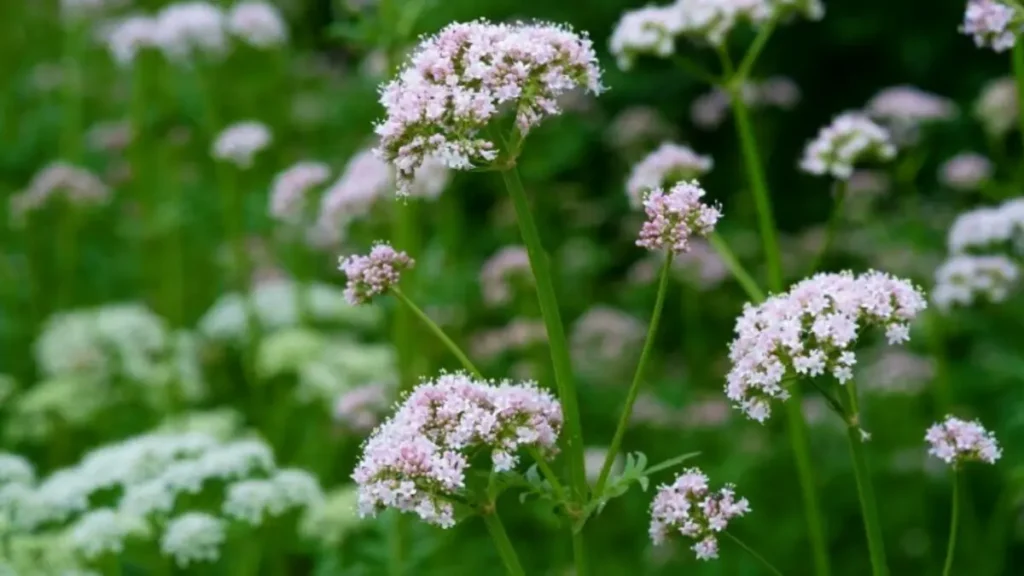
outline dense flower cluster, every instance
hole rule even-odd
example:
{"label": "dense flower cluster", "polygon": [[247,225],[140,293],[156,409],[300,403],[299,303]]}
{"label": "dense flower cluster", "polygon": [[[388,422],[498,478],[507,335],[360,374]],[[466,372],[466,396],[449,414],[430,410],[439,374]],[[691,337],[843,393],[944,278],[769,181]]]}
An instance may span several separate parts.
{"label": "dense flower cluster", "polygon": [[[747,81],[738,92],[745,105],[750,109],[765,108],[776,108],[790,111],[799,101],[801,96],[799,87],[789,78],[779,76],[757,81]],[[692,121],[699,127],[708,130],[716,128],[723,122],[729,110],[732,97],[728,91],[720,87],[714,87],[708,92],[697,97],[691,105],[690,113]]]}
{"label": "dense flower cluster", "polygon": [[262,524],[265,518],[279,516],[291,510],[309,508],[319,505],[324,498],[317,480],[306,471],[295,469],[284,469],[276,472],[271,477],[242,480],[229,485],[221,508],[225,516],[255,526]]}
{"label": "dense flower cluster", "polygon": [[1024,251],[1024,198],[1017,198],[991,208],[981,208],[966,212],[957,217],[947,234],[947,244],[950,252],[956,254],[1002,248],[1014,248]]}
{"label": "dense flower cluster", "polygon": [[352,476],[359,487],[359,507],[361,515],[369,515],[388,507],[415,513],[426,522],[445,527],[454,525],[454,510],[449,498],[464,489],[469,453],[478,450],[489,450],[494,472],[513,470],[518,461],[516,451],[529,445],[548,453],[554,452],[562,423],[561,405],[548,392],[540,389],[533,383],[490,382],[478,381],[463,373],[452,373],[424,382],[410,393],[390,420],[377,429],[363,447],[363,455]]}
{"label": "dense flower cluster", "polygon": [[254,47],[264,49],[276,47],[285,43],[288,38],[288,34],[285,23],[277,8],[270,3],[259,0],[245,0],[234,5],[227,16],[226,28],[234,35],[246,43]]}
{"label": "dense flower cluster", "polygon": [[916,143],[920,125],[953,119],[959,110],[951,100],[908,85],[900,85],[883,89],[870,99],[864,110],[870,117],[889,129],[893,142],[902,146]]}
{"label": "dense flower cluster", "polygon": [[394,249],[389,243],[377,242],[368,255],[356,255],[339,258],[339,268],[347,277],[345,292],[345,298],[352,305],[365,304],[375,296],[382,294],[399,281],[401,272],[412,267],[415,261],[405,253]]}
{"label": "dense flower cluster", "polygon": [[1019,267],[1010,259],[1002,255],[980,256],[963,254],[952,256],[937,269],[935,275],[935,286],[932,292],[932,300],[940,310],[947,310],[955,306],[968,306],[979,300],[997,303],[1006,299],[1020,275]]}
{"label": "dense flower cluster", "polygon": [[818,376],[828,373],[844,384],[850,378],[857,359],[853,348],[862,330],[874,326],[883,327],[889,344],[897,344],[909,340],[909,322],[928,305],[923,294],[911,283],[877,271],[854,276],[851,272],[818,274],[794,285],[788,292],[773,296],[758,306],[748,304],[736,324],[736,337],[730,346],[731,368],[727,376],[726,395],[750,418],[762,422],[771,414],[770,400],[786,400],[789,395],[783,386],[784,379],[793,376]]}
{"label": "dense flower cluster", "polygon": [[971,152],[965,152],[956,155],[942,164],[939,169],[939,181],[944,185],[955,190],[964,191],[976,191],[992,179],[994,167],[991,161],[983,155]]}
{"label": "dense flower cluster", "polygon": [[712,170],[713,162],[711,157],[698,154],[688,146],[665,142],[633,167],[627,181],[626,188],[631,205],[635,208],[642,205],[646,193],[656,188],[672,186],[678,182],[693,180]]}
{"label": "dense flower cluster", "polygon": [[497,159],[497,143],[481,136],[480,132],[506,108],[514,108],[516,117],[515,124],[520,135],[524,135],[545,118],[560,113],[557,97],[577,87],[596,93],[601,91],[601,72],[590,40],[564,27],[548,24],[494,24],[484,21],[452,24],[422,42],[398,77],[382,88],[381,100],[387,116],[375,128],[381,139],[378,150],[383,158],[396,167],[398,193],[408,193],[416,169],[428,156],[435,156],[450,168],[463,170]]}
{"label": "dense flower cluster", "polygon": [[737,499],[733,486],[727,485],[717,491],[710,490],[707,476],[698,468],[690,468],[677,476],[673,483],[660,486],[651,507],[651,522],[649,533],[655,544],[661,544],[670,536],[676,533],[694,541],[691,548],[699,561],[718,558],[718,543],[716,534],[725,530],[732,519],[742,516],[751,511],[746,498]]}
{"label": "dense flower cluster", "polygon": [[277,175],[273,181],[270,197],[270,215],[278,221],[293,223],[300,222],[307,206],[306,195],[310,190],[324,183],[330,176],[330,169],[326,164],[319,162],[299,162]]}
{"label": "dense flower cluster", "polygon": [[995,0],[969,0],[966,6],[963,23],[960,30],[963,34],[972,36],[977,47],[987,47],[997,52],[1001,52],[1012,48],[1016,42],[1016,37],[1021,27],[1021,19],[1016,6]]}
{"label": "dense flower cluster", "polygon": [[830,175],[843,180],[848,179],[852,174],[854,165],[861,162],[874,160],[887,161],[895,157],[896,150],[891,141],[889,132],[862,114],[848,111],[836,117],[831,124],[821,129],[816,138],[806,146],[800,165],[802,170],[815,175]]}
{"label": "dense flower cluster", "polygon": [[252,166],[254,156],[268,146],[271,142],[272,137],[268,128],[260,122],[252,121],[244,121],[225,128],[217,137],[212,148],[212,156],[216,159],[230,162],[241,168],[246,169]]}
{"label": "dense flower cluster", "polygon": [[112,24],[107,28],[104,40],[115,61],[121,65],[130,65],[141,50],[158,48],[157,41],[159,37],[159,21],[155,18],[143,16],[129,16]]}
{"label": "dense flower cluster", "polygon": [[517,245],[504,247],[488,259],[481,268],[480,277],[480,285],[484,302],[493,307],[510,303],[514,295],[514,287],[517,281],[532,281],[532,274],[528,255],[525,247]]}
{"label": "dense flower cluster", "polygon": [[928,429],[925,438],[926,442],[930,445],[929,454],[955,466],[965,462],[976,461],[992,464],[1001,457],[1002,453],[993,434],[985,429],[978,421],[965,421],[952,416],[947,416],[944,421],[935,424]]}
{"label": "dense flower cluster", "polygon": [[220,556],[220,550],[227,537],[227,524],[224,520],[202,512],[188,512],[169,520],[160,543],[160,549],[164,554],[172,557],[179,568],[186,568],[190,565],[201,562],[215,562]]}
{"label": "dense flower cluster", "polygon": [[215,57],[222,55],[227,49],[227,37],[225,29],[225,15],[217,5],[202,1],[189,1],[169,4],[158,13],[155,42],[171,60],[187,59],[196,55]]}
{"label": "dense flower cluster", "polygon": [[615,56],[619,68],[626,70],[631,69],[638,55],[650,55],[665,58],[671,56],[674,52],[677,38],[684,30],[683,11],[674,4],[663,6],[649,5],[638,9],[625,12],[615,27],[609,41],[610,52]]}
{"label": "dense flower cluster", "polygon": [[695,180],[691,182],[679,182],[666,192],[661,188],[656,188],[644,196],[643,205],[647,217],[640,231],[637,245],[653,251],[665,250],[677,254],[685,253],[689,248],[689,241],[692,236],[711,234],[722,212],[716,207],[701,202],[705,192]]}
{"label": "dense flower cluster", "polygon": [[1019,113],[1018,92],[1015,77],[1003,77],[989,81],[983,88],[974,105],[974,115],[981,123],[989,135],[1001,138],[1016,127]]}
{"label": "dense flower cluster", "polygon": [[50,164],[35,175],[24,190],[10,197],[10,210],[15,219],[22,219],[32,212],[39,210],[55,199],[61,197],[70,205],[94,205],[107,203],[111,196],[111,191],[101,180],[88,171],[67,163],[58,161]]}

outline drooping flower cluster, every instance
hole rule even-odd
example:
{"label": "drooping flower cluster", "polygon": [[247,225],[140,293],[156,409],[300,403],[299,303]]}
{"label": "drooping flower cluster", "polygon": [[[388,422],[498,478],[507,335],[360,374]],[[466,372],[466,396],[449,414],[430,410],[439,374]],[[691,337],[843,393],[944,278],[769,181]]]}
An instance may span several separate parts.
{"label": "drooping flower cluster", "polygon": [[423,521],[445,527],[454,526],[454,511],[450,498],[464,490],[470,452],[486,450],[490,454],[493,470],[497,472],[512,470],[518,463],[517,450],[531,446],[549,454],[554,452],[562,423],[561,407],[549,392],[537,388],[535,383],[490,382],[478,381],[463,373],[446,373],[431,381],[426,381],[411,392],[391,419],[376,430],[363,447],[363,455],[352,476],[359,487],[359,507],[361,515],[371,515],[387,507],[417,514]]}
{"label": "drooping flower cluster", "polygon": [[111,191],[101,180],[88,171],[67,163],[58,161],[50,164],[35,175],[24,190],[10,197],[10,210],[16,221],[22,220],[31,213],[39,210],[57,198],[63,198],[68,204],[84,206],[105,204],[110,200]]}
{"label": "drooping flower cluster", "polygon": [[995,303],[1004,301],[1019,278],[1020,274],[1019,266],[1003,255],[979,256],[963,254],[952,256],[937,269],[935,275],[935,286],[932,292],[932,300],[940,310],[948,310],[955,306],[969,306],[979,300]]}
{"label": "drooping flower cluster", "polygon": [[817,274],[794,285],[788,292],[773,296],[758,306],[748,304],[737,321],[729,355],[732,365],[727,377],[726,396],[752,419],[762,422],[770,415],[772,399],[785,400],[790,396],[782,384],[787,377],[800,376],[816,377],[828,373],[844,384],[850,378],[857,359],[853,349],[864,328],[883,327],[889,344],[897,344],[909,340],[909,324],[927,305],[924,295],[911,283],[877,271],[856,275],[849,272]]}
{"label": "drooping flower cluster", "polygon": [[969,0],[966,6],[963,23],[960,29],[961,33],[972,36],[977,47],[987,47],[997,52],[1002,52],[1013,47],[1022,24],[1019,9],[1014,5],[994,0]]}
{"label": "drooping flower cluster", "polygon": [[517,245],[504,247],[489,258],[482,267],[480,273],[480,284],[484,302],[491,306],[498,306],[510,303],[513,298],[515,285],[519,282],[532,282],[532,274],[528,255],[525,247]]}
{"label": "drooping flower cluster", "polygon": [[973,112],[988,134],[995,137],[1003,137],[1017,126],[1017,121],[1019,113],[1018,92],[1015,77],[1003,77],[989,81],[983,88],[975,102]]}
{"label": "drooping flower cluster", "polygon": [[422,42],[398,77],[382,88],[381,100],[387,115],[375,128],[380,137],[379,154],[396,168],[398,193],[408,193],[416,169],[428,156],[435,156],[450,168],[464,170],[497,159],[497,143],[481,136],[480,132],[505,109],[514,108],[516,117],[515,124],[520,135],[525,135],[545,118],[560,113],[557,97],[577,87],[596,93],[602,90],[597,59],[589,39],[565,27],[549,24],[494,24],[482,21],[452,24]]}
{"label": "drooping flower cluster", "polygon": [[306,196],[310,191],[324,183],[330,176],[330,169],[326,164],[319,162],[299,162],[277,175],[273,181],[270,198],[270,216],[279,221],[295,224],[301,221],[307,207]]}
{"label": "drooping flower cluster", "polygon": [[980,252],[996,249],[1014,248],[1018,250],[1024,250],[1024,198],[1017,198],[991,208],[981,208],[966,212],[957,217],[947,235],[948,250],[953,254]]}
{"label": "drooping flower cluster", "polygon": [[800,163],[801,169],[814,175],[829,175],[845,181],[852,175],[854,166],[859,163],[870,161],[888,161],[895,157],[896,149],[891,141],[889,132],[862,114],[855,112],[847,112],[836,117],[831,124],[821,129],[816,138],[807,145]]}
{"label": "drooping flower cluster", "polygon": [[246,121],[232,125],[225,129],[217,136],[211,151],[213,157],[218,160],[230,162],[243,169],[247,169],[252,166],[254,156],[265,148],[271,143],[272,137],[268,128],[260,122],[254,121]]}
{"label": "drooping flower cluster", "polygon": [[229,31],[248,45],[261,49],[274,48],[287,42],[288,34],[284,20],[276,7],[269,3],[259,0],[245,0],[234,5],[227,16],[226,26]]}
{"label": "drooping flower cluster", "polygon": [[626,185],[626,189],[631,205],[635,208],[642,205],[646,193],[656,188],[672,186],[678,182],[694,180],[710,171],[713,165],[712,157],[698,154],[688,146],[665,142],[633,167]]}
{"label": "drooping flower cluster", "polygon": [[994,171],[994,167],[991,161],[983,155],[971,152],[963,152],[951,158],[942,164],[939,169],[939,181],[944,185],[952,189],[960,191],[971,191],[978,190],[991,180]]}
{"label": "drooping flower cluster", "polygon": [[889,130],[893,141],[902,146],[916,143],[920,125],[949,120],[957,115],[957,107],[951,100],[908,85],[900,85],[883,89],[870,99],[865,108],[865,112],[873,119],[879,122]]}
{"label": "drooping flower cluster", "polygon": [[[799,87],[788,77],[777,76],[758,81],[746,81],[739,92],[743,102],[749,109],[777,108],[783,110],[790,110],[799,102],[801,95]],[[690,116],[695,125],[706,130],[717,128],[724,120],[729,110],[732,97],[728,91],[720,87],[714,87],[708,92],[696,98],[691,105]]]}
{"label": "drooping flower cluster", "polygon": [[711,233],[721,215],[721,211],[716,207],[701,202],[705,192],[695,180],[691,182],[679,182],[666,192],[661,188],[655,188],[644,197],[643,204],[647,219],[642,226],[636,244],[652,251],[665,250],[678,255],[688,251],[690,238],[696,235],[704,236]]}
{"label": "drooping flower cluster", "polygon": [[398,282],[403,271],[412,267],[416,262],[405,253],[395,250],[389,243],[377,242],[368,255],[356,255],[339,258],[339,268],[347,277],[345,292],[345,298],[352,305],[366,304],[375,296],[382,294]]}
{"label": "drooping flower cluster", "polygon": [[654,544],[659,545],[675,533],[694,541],[692,548],[698,560],[710,560],[718,557],[718,547],[717,534],[725,530],[732,519],[743,516],[751,510],[746,498],[737,498],[732,484],[715,491],[710,490],[708,477],[698,468],[690,468],[677,476],[673,483],[660,486],[651,506],[651,522],[649,532]]}
{"label": "drooping flower cluster", "polygon": [[928,453],[956,467],[965,462],[977,461],[992,464],[1001,457],[1002,453],[993,434],[985,429],[978,421],[967,421],[948,415],[945,420],[930,427],[926,433],[925,440],[930,446]]}

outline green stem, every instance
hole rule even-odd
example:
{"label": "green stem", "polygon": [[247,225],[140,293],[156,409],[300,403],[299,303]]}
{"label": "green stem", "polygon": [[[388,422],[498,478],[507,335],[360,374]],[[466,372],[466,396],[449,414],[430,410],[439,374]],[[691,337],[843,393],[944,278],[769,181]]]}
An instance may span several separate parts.
{"label": "green stem", "polygon": [[74,287],[78,285],[77,279],[78,265],[78,233],[80,217],[76,206],[68,199],[61,203],[60,219],[57,236],[57,256],[59,284],[57,288],[57,309],[66,309],[73,308],[74,300]]}
{"label": "green stem", "polygon": [[704,82],[712,85],[716,85],[720,83],[720,79],[716,77],[702,66],[685,56],[677,53],[672,56],[672,61],[687,73]]}
{"label": "green stem", "polygon": [[759,287],[753,278],[745,269],[723,239],[716,231],[708,236],[709,243],[716,251],[733,276],[744,290],[750,299],[757,303],[762,302],[766,299],[765,295]]}
{"label": "green stem", "polygon": [[540,453],[536,448],[530,447],[529,451],[531,455],[545,479],[551,484],[552,489],[559,500],[565,500],[565,495],[564,489],[559,481],[557,476]]}
{"label": "green stem", "polygon": [[959,520],[960,500],[959,493],[960,477],[959,471],[954,466],[952,500],[952,507],[949,538],[943,572],[943,576],[951,576],[957,535],[958,522]]}
{"label": "green stem", "polygon": [[[398,355],[401,391],[409,390],[416,385],[417,380],[415,350],[415,335],[411,310],[400,306],[394,313],[393,337]],[[395,201],[392,223],[392,239],[395,249],[404,251],[411,254],[417,253],[416,238],[416,226],[413,200]],[[407,286],[415,286],[414,270],[406,270],[402,276]]]}
{"label": "green stem", "polygon": [[630,420],[632,409],[639,392],[640,386],[643,379],[644,371],[655,341],[669,282],[673,254],[669,252],[666,256],[661,270],[657,296],[640,358],[616,429],[593,492],[599,497],[603,494],[604,489]]}
{"label": "green stem", "polygon": [[[748,48],[746,53],[738,68],[734,77],[734,82],[744,83],[749,79],[751,71],[758,58],[772,34],[777,24],[777,17],[773,17],[767,23],[762,26],[754,40]],[[741,85],[738,89],[742,89]]]}
{"label": "green stem", "polygon": [[508,574],[511,576],[525,576],[525,573],[521,565],[517,554],[510,540],[498,515],[496,510],[481,514],[493,540]]}
{"label": "green stem", "polygon": [[743,549],[765,567],[768,571],[777,576],[782,576],[782,572],[779,570],[751,547],[746,544],[730,532],[725,531],[723,534]]}
{"label": "green stem", "polygon": [[406,307],[409,311],[423,322],[445,345],[454,356],[458,359],[465,369],[478,379],[483,380],[484,378],[481,373],[455,342],[450,339],[440,326],[439,326],[396,286],[392,286],[391,291]]}
{"label": "green stem", "polygon": [[846,198],[847,183],[844,179],[837,182],[834,206],[827,226],[825,239],[821,249],[813,261],[809,269],[807,276],[815,274],[826,257],[833,242],[842,217],[844,202]]}
{"label": "green stem", "polygon": [[391,576],[403,576],[405,572],[404,567],[404,544],[405,518],[403,514],[395,511],[389,531],[389,545],[390,551],[388,565],[388,571]]}
{"label": "green stem", "polygon": [[854,467],[855,476],[868,545],[873,576],[887,576],[888,572],[882,532],[878,514],[878,508],[868,466],[860,422],[855,383],[851,380],[844,385],[848,396],[848,411],[847,431]]}
{"label": "green stem", "polygon": [[[1024,112],[1024,43],[1017,42],[1014,47],[1012,55],[1013,68],[1017,85],[1018,109]],[[1019,113],[1018,117],[1020,136],[1024,144],[1024,113]]]}

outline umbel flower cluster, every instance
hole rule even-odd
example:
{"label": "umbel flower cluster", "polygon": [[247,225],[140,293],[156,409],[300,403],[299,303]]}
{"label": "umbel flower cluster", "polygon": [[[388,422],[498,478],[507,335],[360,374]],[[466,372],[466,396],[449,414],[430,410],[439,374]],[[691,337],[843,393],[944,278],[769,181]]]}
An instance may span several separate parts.
{"label": "umbel flower cluster", "polygon": [[987,47],[997,52],[1002,52],[1013,47],[1023,24],[1021,10],[1017,4],[995,0],[969,0],[966,6],[963,22],[960,31],[964,34],[972,36],[977,48]]}
{"label": "umbel flower cluster", "polygon": [[726,395],[750,418],[762,422],[770,415],[772,399],[785,400],[790,396],[783,386],[783,381],[792,376],[816,377],[828,373],[843,384],[851,378],[856,359],[854,347],[863,328],[878,326],[883,329],[890,345],[909,340],[909,322],[927,306],[924,295],[911,283],[881,272],[871,271],[858,276],[850,272],[817,274],[796,284],[786,293],[773,296],[760,305],[747,305],[736,324],[736,337],[730,345],[731,368],[727,376]]}
{"label": "umbel flower cluster", "polygon": [[896,149],[891,140],[890,133],[861,113],[847,112],[836,117],[831,124],[821,129],[817,136],[806,146],[800,165],[801,169],[814,175],[829,175],[842,180],[849,179],[856,164],[871,161],[888,161],[895,157]]}
{"label": "umbel flower cluster", "polygon": [[725,530],[731,520],[744,515],[750,511],[749,502],[744,498],[737,499],[733,486],[727,485],[717,491],[710,490],[707,476],[698,468],[690,468],[678,476],[673,483],[660,486],[651,506],[651,516],[650,535],[655,544],[662,544],[670,535],[677,533],[694,541],[691,548],[701,561],[718,558],[718,543],[716,534]]}
{"label": "umbel flower cluster", "polygon": [[717,207],[706,205],[701,200],[706,193],[696,181],[678,183],[667,191],[657,188],[646,194],[643,204],[647,219],[643,224],[637,241],[637,245],[653,251],[665,251],[680,255],[688,250],[690,238],[695,235],[706,235],[712,232],[722,214]]}
{"label": "umbel flower cluster", "polygon": [[368,255],[356,255],[339,258],[339,269],[345,273],[348,279],[345,290],[345,298],[352,305],[365,304],[375,296],[382,294],[399,281],[401,272],[412,267],[415,261],[404,252],[398,251],[385,242],[377,242]]}
{"label": "umbel flower cluster", "polygon": [[243,121],[225,128],[217,137],[212,146],[211,154],[215,159],[232,163],[243,169],[247,169],[252,166],[255,155],[267,147],[271,142],[272,138],[270,130],[263,124],[257,121]]}
{"label": "umbel flower cluster", "polygon": [[1018,198],[1006,202],[999,206],[991,208],[982,208],[963,213],[955,220],[948,233],[947,244],[949,251],[954,254],[984,252],[982,251],[1013,249],[1024,254],[1024,198]]}
{"label": "umbel flower cluster", "polygon": [[1019,278],[1020,270],[1014,261],[1002,255],[979,256],[964,254],[949,257],[935,272],[935,286],[932,292],[932,300],[940,310],[947,310],[957,305],[966,306],[980,300],[996,303],[1004,301]]}
{"label": "umbel flower cluster", "polygon": [[632,207],[639,207],[643,204],[644,194],[656,188],[673,186],[676,182],[693,180],[702,176],[712,169],[713,161],[711,157],[698,154],[687,146],[669,142],[665,142],[633,167],[626,185],[627,193]]}
{"label": "umbel flower cluster", "polygon": [[23,219],[29,214],[39,210],[61,196],[70,205],[94,205],[107,203],[111,196],[110,189],[97,177],[85,169],[63,162],[58,161],[47,166],[33,177],[26,189],[10,197],[10,211],[16,221]]}
{"label": "umbel flower cluster", "polygon": [[295,224],[300,223],[306,211],[307,205],[306,196],[313,189],[325,183],[330,176],[330,168],[322,162],[303,161],[295,164],[277,175],[273,181],[270,197],[270,215],[276,220],[286,223]]}
{"label": "umbel flower cluster", "polygon": [[359,510],[362,515],[371,515],[387,507],[417,514],[423,521],[450,528],[455,522],[451,497],[459,495],[466,486],[466,473],[472,453],[489,452],[494,472],[511,471],[517,464],[517,450],[531,446],[547,454],[554,453],[562,422],[561,407],[551,394],[538,388],[535,383],[489,382],[476,380],[464,373],[444,373],[434,380],[424,382],[410,393],[392,417],[375,431],[363,447],[363,455],[352,476],[359,487]]}
{"label": "umbel flower cluster", "polygon": [[957,466],[965,462],[975,461],[993,464],[1001,457],[1002,453],[993,434],[985,429],[978,421],[965,421],[952,416],[947,416],[945,420],[930,427],[927,431],[925,438],[926,442],[930,445],[929,454],[939,458],[949,464]]}
{"label": "umbel flower cluster", "polygon": [[557,97],[577,87],[596,93],[602,91],[600,70],[590,39],[565,27],[551,24],[494,24],[481,20],[476,22],[452,24],[422,42],[398,77],[382,88],[381,99],[387,115],[375,128],[380,140],[378,152],[397,169],[399,193],[407,193],[417,167],[429,156],[435,156],[450,168],[463,170],[495,161],[499,144],[479,134],[506,109],[514,110],[516,128],[523,136],[546,117],[560,113]]}

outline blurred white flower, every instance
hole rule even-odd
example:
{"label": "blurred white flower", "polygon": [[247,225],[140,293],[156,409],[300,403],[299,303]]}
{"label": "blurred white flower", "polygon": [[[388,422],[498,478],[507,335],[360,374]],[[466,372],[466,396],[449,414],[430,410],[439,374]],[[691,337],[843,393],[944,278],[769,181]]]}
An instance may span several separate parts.
{"label": "blurred white flower", "polygon": [[104,39],[108,49],[116,62],[123,66],[131,65],[140,51],[147,49],[159,49],[158,41],[160,37],[160,21],[156,18],[136,15],[127,17],[115,22],[105,29]]}
{"label": "blurred white flower", "polygon": [[9,200],[10,211],[15,223],[21,222],[27,215],[42,208],[57,198],[63,198],[68,204],[80,206],[99,205],[109,203],[111,196],[111,191],[101,180],[87,170],[61,161],[55,161],[36,174],[24,190],[11,196]]}
{"label": "blurred white flower", "polygon": [[484,302],[490,306],[499,306],[509,304],[516,293],[515,287],[521,285],[532,285],[533,278],[528,255],[525,247],[518,245],[504,247],[490,257],[481,268],[479,282]]}
{"label": "blurred white flower", "polygon": [[220,556],[220,550],[226,539],[226,524],[223,520],[201,512],[188,512],[169,521],[160,542],[161,551],[166,555],[171,556],[180,568],[186,568],[192,564],[203,562],[216,562]]}
{"label": "blurred white flower", "polygon": [[180,61],[199,55],[210,57],[218,57],[225,53],[227,46],[225,27],[225,16],[219,7],[208,2],[200,1],[185,1],[169,4],[158,13],[155,41],[169,59]]}
{"label": "blurred white flower", "polygon": [[148,535],[149,527],[142,518],[126,514],[110,509],[100,508],[83,515],[70,529],[69,535],[72,546],[86,558],[92,560],[107,554],[120,555],[124,550],[126,540],[131,537],[143,537]]}
{"label": "blurred white flower", "polygon": [[256,121],[244,121],[225,128],[217,137],[212,147],[211,154],[215,159],[232,163],[243,170],[252,167],[254,156],[271,144],[272,137],[268,127]]}
{"label": "blurred white flower", "polygon": [[267,2],[256,0],[245,0],[234,5],[227,15],[227,27],[230,32],[246,43],[254,47],[263,49],[272,48],[285,44],[289,38],[285,22],[276,7]]}
{"label": "blurred white flower", "polygon": [[955,190],[964,191],[970,191],[977,190],[991,179],[994,171],[994,167],[991,161],[983,155],[971,152],[963,152],[951,158],[942,164],[939,169],[939,179],[942,184]]}
{"label": "blurred white flower", "polygon": [[689,146],[665,142],[633,167],[626,184],[626,190],[631,206],[635,208],[643,206],[644,195],[656,188],[670,188],[682,181],[688,181],[696,179],[710,171],[713,166],[713,158],[695,153]]}
{"label": "blurred white flower", "polygon": [[298,162],[276,175],[271,188],[269,213],[274,219],[286,223],[296,224],[302,221],[309,204],[307,196],[311,190],[323,184],[330,176],[330,168],[324,162]]}
{"label": "blurred white flower", "polygon": [[358,498],[358,489],[353,483],[334,489],[327,493],[321,505],[308,507],[301,520],[299,528],[301,534],[307,539],[317,542],[324,548],[334,549],[341,544],[347,534],[365,522],[359,515],[357,510]]}
{"label": "blurred white flower", "polygon": [[983,87],[981,92],[974,104],[974,114],[988,134],[995,137],[1003,137],[1016,127],[1019,113],[1016,80],[1012,77],[1002,77],[990,81]]}
{"label": "blurred white flower", "polygon": [[969,306],[979,300],[996,303],[1004,301],[1009,295],[1011,289],[1019,279],[1020,273],[1019,267],[1011,260],[1001,255],[984,256],[964,255],[956,255],[947,260],[935,273],[935,286],[932,291],[932,299],[940,310],[946,311],[955,306]]}

